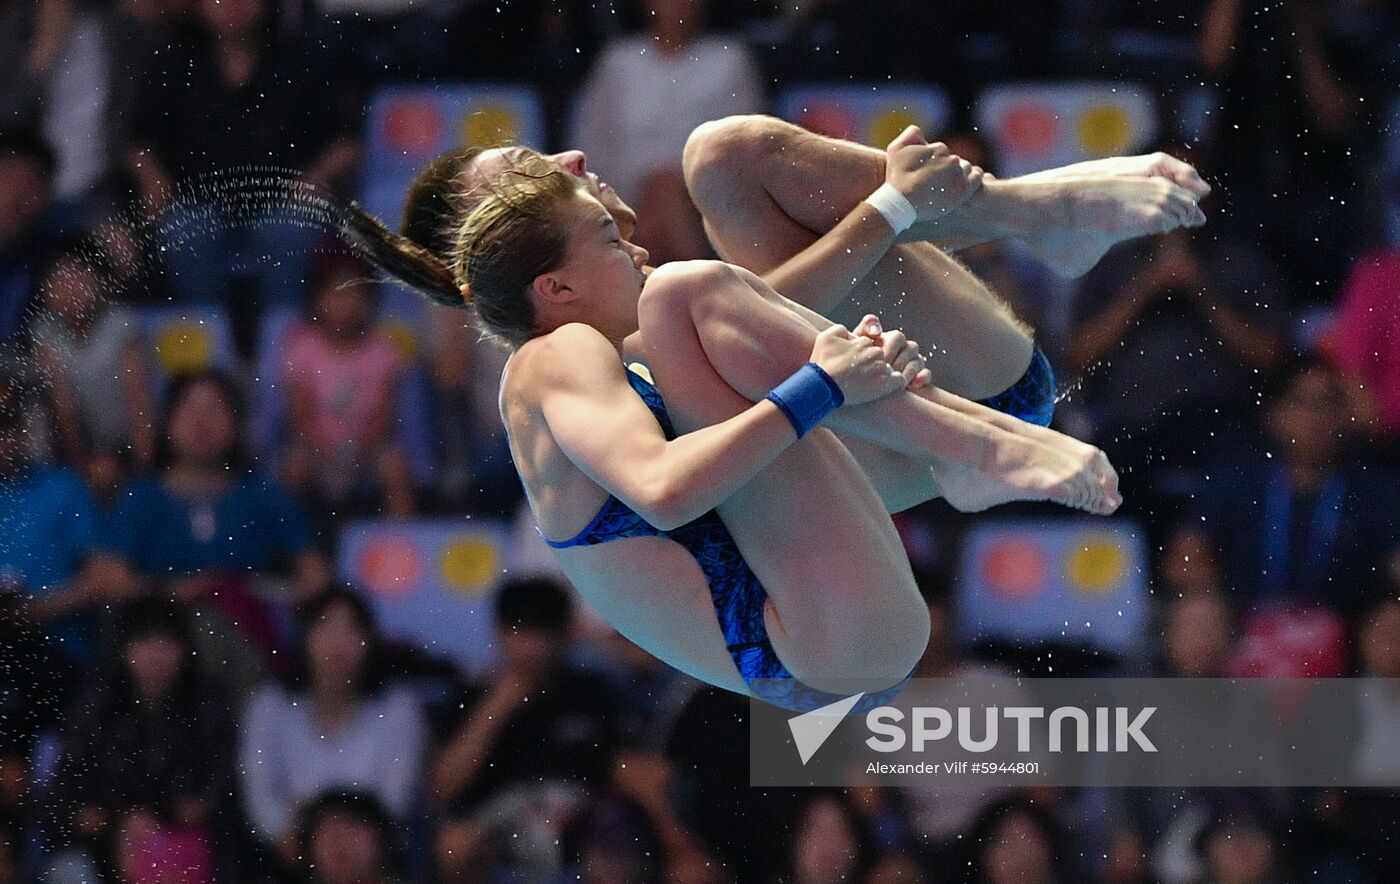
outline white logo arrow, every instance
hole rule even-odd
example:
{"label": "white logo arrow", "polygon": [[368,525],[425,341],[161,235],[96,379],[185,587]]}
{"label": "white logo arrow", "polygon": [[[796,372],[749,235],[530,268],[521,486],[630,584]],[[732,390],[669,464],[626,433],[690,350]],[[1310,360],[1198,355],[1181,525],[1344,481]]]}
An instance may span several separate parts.
{"label": "white logo arrow", "polygon": [[802,714],[789,720],[788,724],[803,765],[805,765],[830,736],[839,724],[865,693],[861,692],[831,704]]}

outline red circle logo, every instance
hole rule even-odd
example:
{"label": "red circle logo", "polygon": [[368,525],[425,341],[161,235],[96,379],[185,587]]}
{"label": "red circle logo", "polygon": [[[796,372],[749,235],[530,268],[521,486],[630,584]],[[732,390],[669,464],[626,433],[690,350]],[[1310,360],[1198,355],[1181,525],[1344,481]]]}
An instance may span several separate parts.
{"label": "red circle logo", "polygon": [[406,155],[413,156],[434,152],[443,137],[444,127],[442,118],[436,106],[429,100],[414,98],[401,98],[392,103],[384,118],[384,136],[391,148]]}
{"label": "red circle logo", "polygon": [[1033,156],[1048,153],[1053,147],[1059,135],[1059,121],[1047,107],[1037,104],[1026,103],[1013,106],[1003,118],[1002,127],[1005,146],[1019,154]]}

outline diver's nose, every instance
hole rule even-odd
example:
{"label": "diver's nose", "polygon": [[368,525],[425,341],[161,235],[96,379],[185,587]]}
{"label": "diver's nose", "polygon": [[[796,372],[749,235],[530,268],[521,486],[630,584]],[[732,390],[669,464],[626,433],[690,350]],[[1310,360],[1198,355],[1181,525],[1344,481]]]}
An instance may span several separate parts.
{"label": "diver's nose", "polygon": [[573,175],[581,177],[586,173],[586,154],[580,150],[569,150],[556,155],[556,159]]}

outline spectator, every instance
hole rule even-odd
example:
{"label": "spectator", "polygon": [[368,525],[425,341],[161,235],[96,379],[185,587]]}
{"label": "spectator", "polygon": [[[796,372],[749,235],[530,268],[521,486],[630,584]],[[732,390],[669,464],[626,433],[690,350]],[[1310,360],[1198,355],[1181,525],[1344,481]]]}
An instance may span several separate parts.
{"label": "spectator", "polygon": [[29,880],[22,873],[27,835],[40,816],[41,802],[33,783],[34,760],[43,738],[61,726],[77,682],[75,669],[26,613],[20,586],[0,586],[0,721],[5,723],[0,729],[0,843],[0,884]]}
{"label": "spectator", "polygon": [[1359,674],[1367,680],[1352,682],[1358,686],[1356,706],[1348,712],[1355,717],[1338,725],[1355,735],[1349,766],[1356,782],[1384,788],[1310,790],[1307,794],[1312,800],[1299,837],[1307,836],[1311,854],[1329,857],[1333,863],[1354,865],[1353,876],[1378,882],[1388,880],[1400,865],[1400,846],[1389,835],[1389,827],[1400,812],[1400,792],[1392,787],[1400,780],[1400,754],[1397,750],[1396,728],[1400,718],[1400,692],[1394,688],[1400,678],[1400,600],[1391,597],[1379,600],[1358,622],[1355,642],[1360,663]]}
{"label": "spectator", "polygon": [[1203,531],[1183,530],[1171,535],[1160,559],[1157,564],[1157,582],[1166,599],[1170,600],[1183,597],[1225,592],[1225,579],[1221,559],[1209,538]]}
{"label": "spectator", "polygon": [[1112,456],[1123,476],[1149,471],[1154,463],[1187,464],[1226,446],[1239,444],[1247,433],[1242,406],[1258,393],[1257,379],[1275,371],[1285,356],[1287,306],[1277,277],[1261,254],[1237,240],[1196,237],[1184,231],[1116,248],[1082,280],[1076,301],[1076,319],[1067,356],[1071,373],[1084,375],[1082,400],[1089,404],[1094,437]]}
{"label": "spectator", "polygon": [[428,325],[432,333],[429,380],[434,409],[433,434],[439,445],[434,487],[440,506],[453,512],[464,508],[507,518],[516,510],[523,493],[509,453],[509,447],[499,415],[498,396],[500,380],[508,353],[483,337],[470,325],[462,321],[460,312],[431,305],[432,317]]}
{"label": "spectator", "polygon": [[37,285],[38,264],[52,235],[50,214],[56,158],[51,147],[32,131],[12,128],[0,128],[0,343],[11,342],[23,328]]}
{"label": "spectator", "polygon": [[[1105,877],[1116,884],[1153,880],[1152,858],[1162,852],[1162,843],[1197,815],[1208,813],[1215,790],[1126,788],[1111,790],[1105,821],[1107,847],[1103,869]],[[1234,615],[1221,593],[1197,590],[1166,600],[1162,613],[1163,628],[1150,676],[1165,678],[1225,678],[1238,638]],[[1171,722],[1171,734],[1188,734],[1220,723],[1195,719]]]}
{"label": "spectator", "polygon": [[725,880],[716,859],[679,816],[673,797],[676,790],[676,773],[668,760],[655,751],[628,749],[617,752],[608,791],[593,802],[581,838],[580,863],[583,879],[600,882],[621,880],[625,873],[640,881],[653,880],[659,872],[663,880],[692,880],[698,884]]}
{"label": "spectator", "polygon": [[1197,511],[1177,531],[1201,534],[1221,556],[1232,599],[1245,613],[1272,603],[1321,603],[1347,617],[1355,616],[1379,587],[1375,569],[1396,548],[1393,539],[1373,526],[1394,523],[1399,490],[1391,478],[1362,462],[1348,460],[1345,448],[1355,430],[1348,418],[1348,399],[1339,375],[1317,359],[1303,359],[1290,366],[1263,394],[1266,452],[1240,457],[1212,472],[1197,501]]}
{"label": "spectator", "polygon": [[302,812],[301,835],[301,853],[311,869],[311,884],[394,884],[400,880],[396,831],[394,823],[378,799],[365,792],[331,792],[321,794]]}
{"label": "spectator", "polygon": [[35,463],[30,418],[36,413],[31,392],[37,386],[22,362],[12,360],[0,369],[0,572],[8,584],[22,587],[29,596],[28,612],[50,632],[71,659],[86,661],[94,654],[95,616],[103,605],[127,598],[139,590],[138,582],[120,559],[97,549],[97,513],[92,499],[77,473],[65,466],[43,466]]}
{"label": "spectator", "polygon": [[[315,245],[315,230],[286,216],[293,207],[267,199],[265,183],[257,185],[258,196],[249,196],[247,180],[194,183],[199,176],[251,167],[296,169],[312,185],[339,182],[355,165],[359,149],[351,134],[359,109],[342,106],[335,73],[323,67],[323,55],[304,42],[278,36],[271,0],[198,0],[193,29],[184,40],[156,52],[135,100],[126,164],[150,212],[164,217],[166,257],[179,298],[191,303],[225,303],[233,294],[236,275],[242,298],[231,314],[252,319],[273,303],[295,305],[301,300],[307,253]],[[169,203],[179,182],[190,184],[178,205]]]}
{"label": "spectator", "polygon": [[[566,661],[573,610],[568,591],[548,578],[522,578],[502,585],[495,600],[495,625],[502,666],[485,689],[470,691],[461,704],[463,711],[432,762],[431,795],[447,819],[438,836],[436,850],[438,869],[445,880],[471,880],[475,869],[496,864],[514,865],[528,875],[561,868],[565,858],[558,850],[558,825],[583,807],[588,795],[606,785],[616,749],[617,700],[603,678],[571,668]],[[533,838],[495,839],[490,834],[513,824],[527,829]],[[505,855],[499,857],[487,845],[503,848]]]}
{"label": "spectator", "polygon": [[292,867],[299,852],[295,820],[302,807],[326,790],[331,788],[363,790],[378,799],[395,822],[405,825],[412,820],[423,771],[426,723],[418,701],[408,690],[381,684],[378,656],[379,638],[371,611],[363,598],[348,588],[331,588],[307,602],[300,614],[299,676],[290,690],[270,683],[255,695],[246,710],[239,753],[245,809],[259,840]]}
{"label": "spectator", "polygon": [[336,513],[367,514],[383,509],[392,516],[406,517],[415,511],[415,492],[407,456],[393,438],[400,386],[409,367],[393,343],[374,329],[375,305],[371,268],[354,255],[334,251],[321,257],[309,282],[311,317],[291,331],[284,358],[291,402],[292,446],[287,458],[288,485],[315,500],[317,509]]}
{"label": "spectator", "polygon": [[1336,323],[1323,339],[1321,349],[1331,364],[1347,377],[1349,390],[1363,398],[1360,414],[1366,418],[1374,410],[1381,426],[1374,428],[1388,435],[1393,445],[1400,435],[1400,303],[1393,295],[1400,287],[1400,246],[1365,256],[1355,262],[1343,287]]}
{"label": "spectator", "polygon": [[1206,873],[1200,880],[1202,884],[1273,884],[1288,880],[1283,863],[1283,843],[1274,823],[1264,814],[1247,809],[1225,811],[1217,816],[1198,837],[1197,842],[1206,866]]}
{"label": "spectator", "polygon": [[85,207],[85,201],[105,178],[109,166],[114,132],[109,114],[113,93],[111,48],[107,39],[110,17],[105,6],[81,0],[36,0],[29,42],[17,59],[17,76],[7,77],[0,89],[0,114],[40,130],[56,150],[54,193],[65,214],[75,221]]}
{"label": "spectator", "polygon": [[1025,799],[1013,798],[995,804],[984,812],[972,829],[968,839],[972,852],[972,883],[977,884],[1048,884],[1079,880],[1070,866],[1060,826],[1042,806]]}
{"label": "spectator", "polygon": [[212,661],[232,654],[250,669],[245,674],[256,677],[257,668],[268,666],[270,653],[280,645],[270,607],[254,589],[281,573],[290,573],[290,587],[277,599],[283,606],[308,598],[326,584],[331,569],[316,547],[301,506],[247,463],[243,439],[244,431],[240,398],[230,379],[215,373],[187,375],[176,381],[168,393],[157,440],[157,474],[131,481],[121,496],[114,520],[118,534],[111,542],[139,572],[153,579],[168,580],[173,595],[196,605],[207,619],[200,641],[223,645]]}
{"label": "spectator", "polygon": [[759,112],[763,103],[757,72],[747,50],[734,41],[704,33],[708,0],[645,0],[645,33],[617,39],[604,48],[583,89],[576,115],[576,131],[570,140],[588,153],[626,201],[647,221],[636,243],[648,249],[655,266],[674,260],[709,257],[711,253],[698,212],[691,203],[683,178],[680,163],[687,136],[701,123],[731,114]]}
{"label": "spectator", "polygon": [[[957,788],[928,786],[900,791],[899,797],[907,813],[909,829],[915,846],[926,867],[936,869],[954,865],[963,857],[965,836],[983,810],[1008,796],[1011,790],[1004,786],[969,785]],[[979,696],[994,698],[1000,706],[1023,705],[1029,698],[1015,683],[1013,673],[999,666],[988,665],[969,658],[957,645],[955,633],[957,624],[953,602],[949,595],[940,592],[927,595],[930,618],[930,640],[916,670],[916,678],[929,679],[929,690],[943,693],[943,702],[954,704],[961,691],[958,686],[975,684]],[[946,692],[940,689],[935,679],[945,680]]]}
{"label": "spectator", "polygon": [[41,315],[34,320],[32,331],[36,358],[47,379],[48,404],[55,418],[65,462],[85,467],[98,451],[127,451],[134,463],[147,467],[153,463],[155,444],[150,386],[141,335],[135,316],[105,299],[110,278],[95,241],[77,238],[59,242],[40,274]]}
{"label": "spectator", "polygon": [[[1371,135],[1379,129],[1370,118],[1370,108],[1381,106],[1385,98],[1374,72],[1385,68],[1385,53],[1394,51],[1394,24],[1382,3],[1321,0],[1275,8],[1266,0],[1210,0],[1199,29],[1201,61],[1207,76],[1219,84],[1222,105],[1210,118],[1219,125],[1213,133],[1213,161],[1226,210],[1216,214],[1238,234],[1267,240],[1266,248],[1282,261],[1298,295],[1310,301],[1328,295],[1339,281],[1355,240],[1338,233],[1356,229],[1361,163],[1368,157]],[[1291,223],[1270,223],[1286,217]]]}
{"label": "spectator", "polygon": [[842,792],[817,792],[799,805],[793,826],[789,872],[781,879],[796,884],[832,884],[843,881],[860,881],[873,859],[873,845],[859,815]]}
{"label": "spectator", "polygon": [[63,737],[63,757],[57,780],[55,810],[64,816],[55,831],[75,835],[57,864],[67,869],[80,865],[79,854],[98,867],[111,864],[130,872],[122,880],[138,882],[165,880],[162,876],[180,869],[190,881],[211,881],[214,825],[232,784],[232,732],[228,700],[218,685],[203,678],[193,663],[193,645],[183,610],[168,600],[146,599],[131,603],[119,616],[117,653],[102,678],[85,692],[72,712]]}
{"label": "spectator", "polygon": [[1238,636],[1233,613],[1223,597],[1215,593],[1196,593],[1168,600],[1166,604],[1166,621],[1156,676],[1182,678],[1218,678],[1224,676]]}

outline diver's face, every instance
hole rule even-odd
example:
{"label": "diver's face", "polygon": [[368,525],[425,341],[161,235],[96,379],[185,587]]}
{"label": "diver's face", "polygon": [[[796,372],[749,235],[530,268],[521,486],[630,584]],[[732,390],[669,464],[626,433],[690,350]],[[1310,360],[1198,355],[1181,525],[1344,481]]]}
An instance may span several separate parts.
{"label": "diver's face", "polygon": [[635,211],[625,203],[612,187],[587,168],[587,156],[580,150],[570,150],[555,154],[540,154],[522,145],[485,150],[472,162],[472,169],[476,176],[486,178],[496,175],[529,156],[540,156],[561,170],[578,180],[587,193],[599,201],[615,220],[623,239],[630,239],[634,233],[637,221]]}
{"label": "diver's face", "polygon": [[645,278],[643,268],[648,258],[647,250],[626,241],[611,214],[595,197],[580,191],[571,210],[569,244],[565,262],[555,273],[564,285],[568,286],[595,326],[605,332],[630,333],[635,330],[637,304]]}

